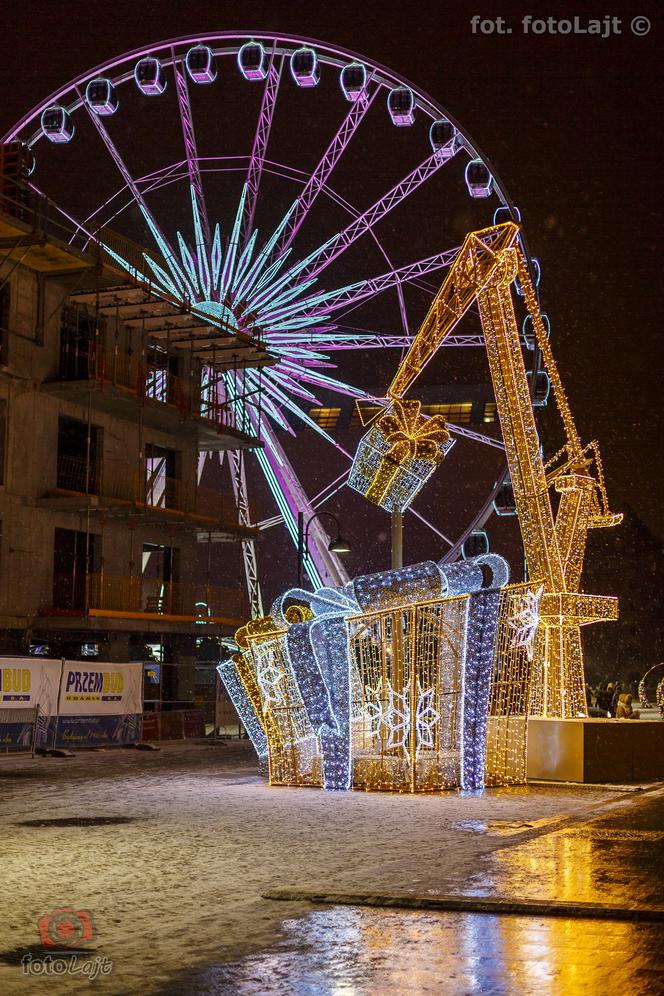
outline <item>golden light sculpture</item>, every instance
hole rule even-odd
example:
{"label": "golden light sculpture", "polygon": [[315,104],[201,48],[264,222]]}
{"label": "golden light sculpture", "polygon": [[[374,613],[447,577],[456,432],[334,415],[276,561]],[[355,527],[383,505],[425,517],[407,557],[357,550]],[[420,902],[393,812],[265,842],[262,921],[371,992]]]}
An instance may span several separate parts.
{"label": "golden light sculpture", "polygon": [[[278,611],[240,630],[238,641],[244,649],[238,671],[252,704],[261,699],[255,711],[268,742],[270,784],[415,792],[524,783],[531,654],[536,624],[530,615],[522,619],[521,602],[538,598],[536,586],[526,583],[489,591],[476,590],[460,595],[403,602],[399,595],[393,571],[377,577],[387,595],[378,601],[397,601],[392,607],[357,612],[358,603],[346,597],[332,625],[338,624],[333,659],[342,664],[325,689],[328,695],[334,684],[347,685],[346,724],[337,708],[331,720],[345,726],[348,754],[348,783],[336,784],[325,768],[325,744],[315,719],[322,716],[316,697],[315,680],[320,662],[305,638],[313,626],[330,618],[324,611],[319,618],[303,606],[290,606],[283,616],[285,628],[281,628]],[[321,602],[333,589],[322,589],[311,597]],[[416,565],[406,571],[430,570],[437,565]],[[330,634],[322,630],[318,633],[330,644]],[[298,646],[307,650],[298,657]],[[478,570],[472,563],[467,573]]]}
{"label": "golden light sculpture", "polygon": [[[586,716],[581,626],[617,617],[617,598],[580,591],[588,529],[616,525],[622,518],[609,511],[598,443],[582,444],[561,381],[520,244],[518,225],[508,222],[468,235],[387,393],[388,408],[372,428],[381,438],[364,470],[364,491],[385,508],[409,500],[401,481],[419,460],[431,466],[412,487],[419,488],[449,442],[444,424],[422,419],[419,403],[403,400],[407,390],[475,300],[478,305],[525,554],[529,581],[508,586],[508,565],[501,557],[489,553],[451,564],[427,562],[354,579],[343,587],[287,591],[276,601],[269,616],[250,622],[236,634],[241,650],[226,680],[260,755],[269,755],[270,784],[389,790],[413,792],[525,782],[528,716],[577,717]],[[511,293],[518,278],[565,431],[565,444],[547,463],[542,458]]]}
{"label": "golden light sculpture", "polygon": [[[401,398],[471,305],[477,299],[529,576],[541,578],[544,586],[539,629],[534,652],[531,714],[563,718],[587,716],[580,625],[617,618],[617,599],[585,595],[579,591],[588,529],[616,525],[623,517],[609,512],[597,442],[583,446],[561,381],[519,239],[519,226],[509,221],[468,235],[387,393],[388,399]],[[544,467],[510,288],[518,277],[565,433],[566,443],[548,466]],[[552,487],[561,495],[555,514],[550,493]]]}
{"label": "golden light sculpture", "polygon": [[421,413],[421,403],[416,400],[403,401],[396,398],[393,403],[379,416],[360,442],[348,479],[349,486],[361,493],[370,501],[390,512],[397,509],[403,512],[430,477],[452,446],[445,419],[439,415],[428,418]]}
{"label": "golden light sculpture", "polygon": [[[267,739],[268,747],[268,769],[270,785],[321,785],[319,744],[307,715],[303,699],[288,662],[285,644],[285,630],[277,628],[272,618],[268,616],[251,621],[236,634],[236,642],[244,651],[238,673]],[[305,606],[293,606],[288,609],[287,625],[304,621],[312,615]],[[259,701],[256,709],[256,693]]]}

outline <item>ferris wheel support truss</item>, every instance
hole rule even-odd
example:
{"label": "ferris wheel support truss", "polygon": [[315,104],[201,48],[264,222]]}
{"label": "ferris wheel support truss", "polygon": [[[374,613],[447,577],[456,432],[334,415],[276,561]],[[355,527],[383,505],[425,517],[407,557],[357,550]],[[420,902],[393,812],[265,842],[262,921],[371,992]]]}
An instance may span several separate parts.
{"label": "ferris wheel support truss", "polygon": [[[296,548],[298,541],[298,514],[302,513],[308,526],[308,543],[303,555],[303,566],[314,588],[343,585],[349,580],[346,570],[338,557],[328,549],[330,540],[319,520],[314,517],[315,509],[305,492],[287,456],[267,420],[263,419],[260,431],[266,447],[254,451],[267,483],[281,514],[286,529]],[[256,550],[254,542],[248,542],[242,546],[252,606],[262,600],[259,587]],[[250,518],[246,480],[243,466],[241,476],[233,474],[234,487],[241,493],[248,521]],[[228,395],[232,397],[236,391],[232,373],[225,373],[224,378]],[[254,414],[249,412],[249,418],[256,433],[258,428]]]}
{"label": "ferris wheel support truss", "polygon": [[[242,553],[248,593],[252,618],[261,618],[264,614],[261,588],[258,572],[258,567],[255,540],[242,540]],[[229,455],[229,463],[233,487],[238,513],[238,524],[244,526],[251,526],[251,517],[249,508],[243,451],[230,450]]]}
{"label": "ferris wheel support truss", "polygon": [[[282,513],[286,527],[295,545],[297,545],[297,531],[298,513],[302,513],[308,526],[307,548],[304,552],[304,568],[314,588],[325,586],[341,586],[349,580],[346,570],[338,557],[328,550],[330,539],[318,518],[313,518],[315,511],[281,445],[271,427],[265,424],[263,428],[266,445],[265,450],[256,452],[259,462],[268,464],[271,472],[265,475]],[[270,480],[276,483],[276,494]]]}

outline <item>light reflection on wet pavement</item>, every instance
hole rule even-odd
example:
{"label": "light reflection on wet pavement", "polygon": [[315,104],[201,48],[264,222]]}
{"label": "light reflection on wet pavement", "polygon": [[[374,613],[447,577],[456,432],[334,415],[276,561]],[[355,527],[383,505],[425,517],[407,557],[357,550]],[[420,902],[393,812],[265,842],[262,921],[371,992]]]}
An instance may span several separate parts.
{"label": "light reflection on wet pavement", "polygon": [[204,996],[273,994],[279,996],[393,994],[420,993],[469,994],[516,994],[544,996],[570,996],[583,993],[620,993],[626,996],[648,996],[662,993],[662,976],[656,952],[662,955],[662,925],[476,914],[440,913],[333,906],[284,923],[282,939],[273,947],[236,962],[211,967],[164,993]]}
{"label": "light reflection on wet pavement", "polygon": [[664,903],[664,797],[658,794],[621,808],[607,816],[536,837],[517,846],[495,850],[484,858],[481,869],[470,878],[463,890],[464,894],[481,896],[496,895],[526,899],[590,902],[621,906],[656,905]]}
{"label": "light reflection on wet pavement", "polygon": [[[576,996],[580,994],[647,996],[664,993],[664,924],[573,918],[422,911],[340,906],[308,911],[303,903],[303,917],[284,921],[281,937],[273,946],[235,961],[212,965],[163,992],[163,996],[217,996],[221,994],[293,996],[432,993],[453,994],[517,994],[525,996]],[[487,853],[465,887],[453,890],[458,894],[507,898],[588,902],[626,907],[664,905],[664,888],[661,869],[664,857],[664,794],[656,793],[633,804],[631,799],[605,817],[546,832],[545,824],[519,827],[527,836],[523,842],[506,839],[505,846]],[[509,833],[509,828],[468,823],[467,832]]]}

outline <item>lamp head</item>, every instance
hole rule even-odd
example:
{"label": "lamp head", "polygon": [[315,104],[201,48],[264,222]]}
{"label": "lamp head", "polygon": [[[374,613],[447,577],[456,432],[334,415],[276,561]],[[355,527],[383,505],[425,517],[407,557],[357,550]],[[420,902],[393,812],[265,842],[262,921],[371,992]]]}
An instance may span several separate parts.
{"label": "lamp head", "polygon": [[340,554],[347,554],[351,552],[351,547],[349,543],[338,534],[337,538],[329,543],[328,548],[329,552]]}

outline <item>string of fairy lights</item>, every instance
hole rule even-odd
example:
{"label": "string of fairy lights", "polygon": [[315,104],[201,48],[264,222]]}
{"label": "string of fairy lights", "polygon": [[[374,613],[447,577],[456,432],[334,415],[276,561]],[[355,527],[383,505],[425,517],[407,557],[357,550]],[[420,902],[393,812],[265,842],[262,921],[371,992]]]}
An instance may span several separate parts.
{"label": "string of fairy lights", "polygon": [[[524,616],[524,607],[538,603],[539,589],[528,584],[506,587],[509,567],[499,555],[489,554],[448,566],[431,562],[360,577],[342,588],[322,588],[314,593],[292,588],[276,600],[270,615],[246,624],[235,637],[242,652],[232,660],[246,695],[234,697],[252,712],[248,729],[257,750],[267,742],[271,784],[418,792],[460,787],[471,790],[523,780],[525,773],[525,720],[529,690],[529,648],[533,627],[532,612]],[[223,681],[228,678],[228,663],[220,671]],[[483,565],[492,576],[488,590]]]}
{"label": "string of fairy lights", "polygon": [[[350,485],[386,510],[404,509],[441,462],[450,445],[444,419],[425,419],[418,401],[403,401],[403,394],[475,300],[480,314],[528,570],[528,581],[510,585],[507,561],[492,553],[446,565],[432,561],[357,578],[340,588],[290,589],[277,599],[269,616],[248,623],[236,636],[242,652],[235,672],[246,693],[233,692],[245,711],[252,708],[252,738],[257,746],[267,742],[271,783],[416,792],[458,787],[470,790],[525,781],[528,715],[571,717],[586,715],[581,626],[617,616],[617,600],[579,591],[588,529],[621,521],[608,511],[602,466],[596,441],[582,447],[555,362],[519,240],[519,227],[511,222],[468,235],[390,387],[384,410],[360,442],[351,474]],[[517,279],[566,431],[566,444],[546,465],[542,457],[511,292]],[[556,511],[550,496],[552,486],[560,493]]]}

